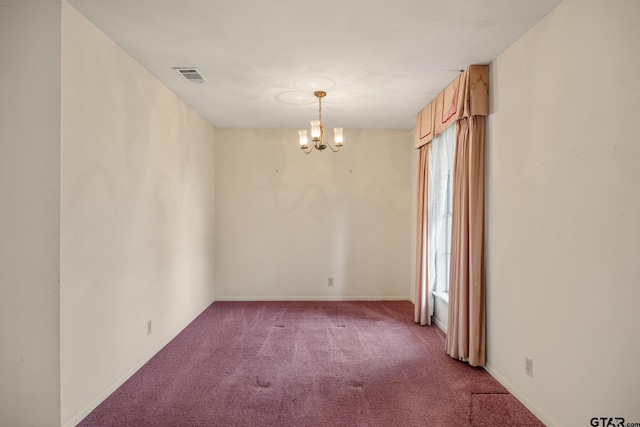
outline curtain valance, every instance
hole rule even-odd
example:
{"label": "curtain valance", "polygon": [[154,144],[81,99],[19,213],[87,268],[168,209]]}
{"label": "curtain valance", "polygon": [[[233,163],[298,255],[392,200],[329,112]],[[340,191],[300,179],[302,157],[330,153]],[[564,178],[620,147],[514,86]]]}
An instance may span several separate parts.
{"label": "curtain valance", "polygon": [[418,114],[416,118],[415,148],[419,148],[428,143],[437,135],[461,118],[475,116],[488,116],[488,101],[489,71],[487,65],[471,65],[463,72]]}

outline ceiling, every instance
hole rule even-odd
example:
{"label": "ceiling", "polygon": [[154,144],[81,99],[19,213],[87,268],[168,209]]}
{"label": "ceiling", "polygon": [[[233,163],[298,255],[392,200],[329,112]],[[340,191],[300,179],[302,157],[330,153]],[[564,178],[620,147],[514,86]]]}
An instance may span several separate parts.
{"label": "ceiling", "polygon": [[[487,64],[554,8],[561,0],[323,0],[66,0],[215,127],[224,128],[305,128],[317,115],[317,99],[312,95],[316,89],[329,92],[323,102],[323,120],[327,127],[397,129],[413,129],[416,114],[469,64]],[[196,67],[209,82],[201,84],[188,83],[173,67]]]}

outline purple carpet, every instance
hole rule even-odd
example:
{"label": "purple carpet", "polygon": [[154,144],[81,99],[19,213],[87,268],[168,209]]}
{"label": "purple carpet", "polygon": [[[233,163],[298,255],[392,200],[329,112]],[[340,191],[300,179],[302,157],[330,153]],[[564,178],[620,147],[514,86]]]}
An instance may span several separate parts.
{"label": "purple carpet", "polygon": [[444,335],[436,326],[420,327],[413,322],[413,303],[406,301],[381,301],[377,302],[215,302],[154,357],[82,421],[79,426],[379,426],[544,426],[533,415],[485,371],[452,359],[444,353]]}

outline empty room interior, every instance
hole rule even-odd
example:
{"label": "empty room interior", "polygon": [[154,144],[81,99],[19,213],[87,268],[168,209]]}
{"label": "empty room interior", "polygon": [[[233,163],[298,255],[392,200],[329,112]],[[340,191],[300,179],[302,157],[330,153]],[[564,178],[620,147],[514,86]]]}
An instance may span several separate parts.
{"label": "empty room interior", "polygon": [[[458,356],[465,368],[485,371],[545,425],[557,427],[599,425],[624,418],[624,425],[640,425],[640,167],[640,140],[635,122],[640,114],[640,85],[634,81],[640,68],[640,2],[636,0],[436,1],[363,2],[213,1],[0,0],[0,426],[76,426],[206,310],[237,302],[410,302],[416,332],[437,331],[446,337],[465,326],[451,325],[450,305],[465,297],[421,279],[421,208],[423,150],[447,133],[429,121],[447,115],[437,99],[459,99],[447,117],[475,123],[473,94],[480,82],[486,93],[482,116],[481,182],[468,199],[479,203],[465,218],[482,232],[471,285],[470,299],[480,304],[481,358]],[[319,142],[309,122],[321,116],[324,142]],[[334,128],[341,126],[343,139],[334,139]]]}

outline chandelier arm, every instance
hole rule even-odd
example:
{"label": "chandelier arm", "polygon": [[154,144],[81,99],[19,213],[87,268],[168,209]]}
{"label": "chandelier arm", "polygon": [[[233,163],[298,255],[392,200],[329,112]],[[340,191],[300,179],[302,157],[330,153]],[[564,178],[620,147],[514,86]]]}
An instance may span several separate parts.
{"label": "chandelier arm", "polygon": [[305,154],[309,154],[313,151],[314,147],[314,145],[312,145],[310,146],[308,151],[304,149],[302,149]]}
{"label": "chandelier arm", "polygon": [[334,149],[334,148],[331,144],[327,142],[326,144],[333,152],[337,152],[339,151],[341,147],[339,145],[338,147]]}

